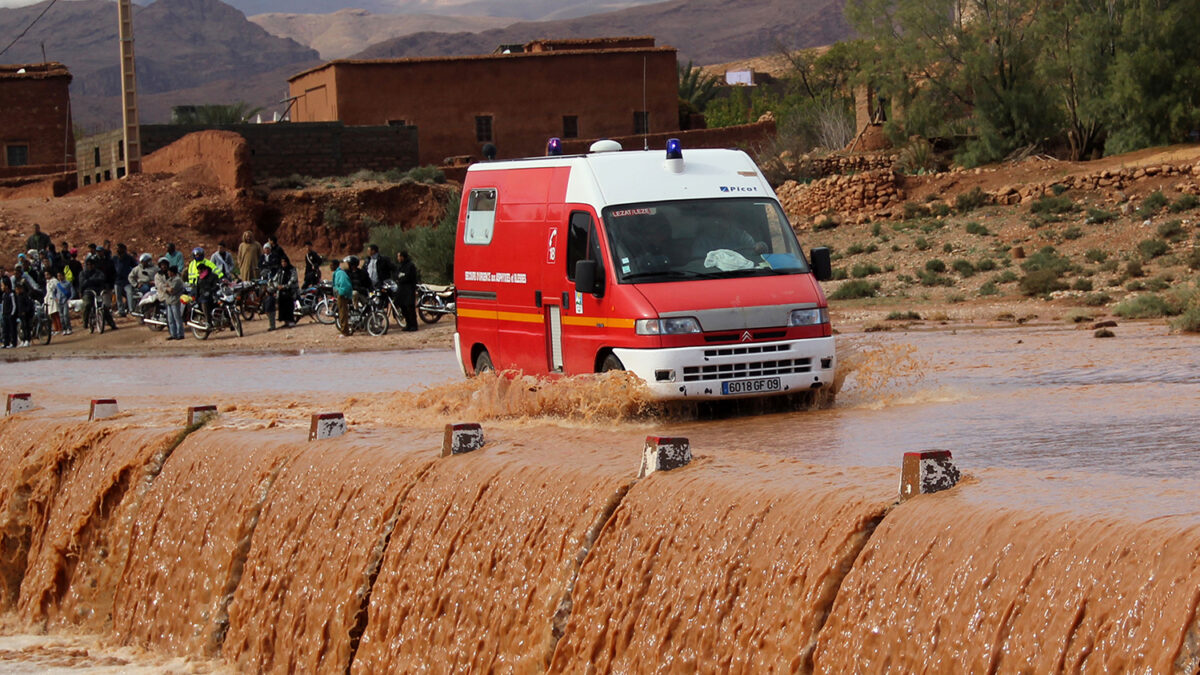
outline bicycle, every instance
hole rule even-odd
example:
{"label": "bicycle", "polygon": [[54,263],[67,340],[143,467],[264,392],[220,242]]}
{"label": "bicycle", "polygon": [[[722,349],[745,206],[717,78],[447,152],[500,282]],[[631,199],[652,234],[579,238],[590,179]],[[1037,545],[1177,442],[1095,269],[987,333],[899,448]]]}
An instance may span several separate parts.
{"label": "bicycle", "polygon": [[36,303],[30,341],[37,341],[44,345],[50,344],[53,332],[51,321],[43,303]]}
{"label": "bicycle", "polygon": [[99,295],[94,291],[89,290],[84,293],[84,303],[83,322],[88,328],[91,333],[104,333],[108,322],[112,321],[110,309],[104,305]]}

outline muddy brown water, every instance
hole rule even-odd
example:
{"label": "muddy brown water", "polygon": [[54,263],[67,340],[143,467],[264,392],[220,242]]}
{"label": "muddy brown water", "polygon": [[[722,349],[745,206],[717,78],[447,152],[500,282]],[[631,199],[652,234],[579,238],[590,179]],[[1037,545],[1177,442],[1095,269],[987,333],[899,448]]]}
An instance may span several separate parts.
{"label": "muddy brown water", "polygon": [[[564,672],[877,672],[1138,671],[1195,673],[1200,666],[1200,510],[1195,420],[1200,418],[1200,341],[1135,324],[1108,341],[1063,326],[845,336],[840,350],[842,389],[833,408],[700,421],[649,402],[635,383],[618,375],[548,382],[524,378],[460,379],[449,351],[42,361],[0,365],[5,390],[32,392],[39,409],[0,421],[0,672],[40,672],[48,668],[222,670],[277,672],[539,671]],[[954,490],[896,505],[898,466],[904,450],[950,448],[966,477]],[[650,433],[688,436],[697,459],[684,470],[635,479],[641,444]],[[440,458],[441,424],[466,420],[483,421],[489,447],[474,455]],[[308,444],[309,413],[342,409],[351,425],[347,437]],[[185,406],[213,402],[221,417],[191,434],[180,432]],[[86,423],[87,398],[118,397],[123,413],[111,420]],[[62,372],[91,375],[64,383]]]}

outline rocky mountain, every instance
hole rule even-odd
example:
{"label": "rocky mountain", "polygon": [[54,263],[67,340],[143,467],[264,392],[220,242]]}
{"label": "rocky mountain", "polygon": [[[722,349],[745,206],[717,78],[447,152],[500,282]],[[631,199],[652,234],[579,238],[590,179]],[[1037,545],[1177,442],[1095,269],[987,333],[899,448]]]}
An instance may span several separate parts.
{"label": "rocky mountain", "polygon": [[565,20],[541,22],[524,22],[478,33],[421,33],[393,39],[372,46],[355,55],[360,58],[384,58],[489,53],[499,44],[518,43],[538,38],[561,39],[605,36],[654,35],[660,45],[671,45],[679,50],[680,58],[705,64],[759,56],[772,51],[780,44],[792,49],[824,45],[850,37],[851,30],[844,17],[844,0],[671,0],[618,11]]}
{"label": "rocky mountain", "polygon": [[661,2],[663,0],[230,0],[230,4],[250,16],[267,13],[294,13],[327,14],[350,8],[361,9],[377,14],[420,14],[450,16],[503,17],[533,21],[569,18],[622,9],[650,3]]}
{"label": "rocky mountain", "polygon": [[450,16],[426,14],[375,14],[362,9],[346,9],[330,14],[302,14],[270,13],[250,16],[249,20],[273,35],[288,38],[317,50],[323,59],[344,58],[360,51],[370,45],[390,39],[420,32],[455,32],[460,31],[477,32],[513,24],[517,19],[476,16]]}
{"label": "rocky mountain", "polygon": [[[217,0],[162,0],[134,8],[135,53],[143,122],[166,122],[171,104],[220,103],[244,100],[255,105],[274,104],[284,97],[287,76],[321,61],[316,51],[289,39],[275,36],[249,21],[240,11]],[[66,63],[74,76],[72,87],[74,119],[89,130],[119,126],[120,69],[118,53],[116,4],[108,0],[78,0],[56,3],[30,31],[1,58],[8,63],[40,62],[45,58]],[[0,11],[0,35],[16,35],[46,7],[47,2]],[[250,86],[269,73],[270,88]]]}

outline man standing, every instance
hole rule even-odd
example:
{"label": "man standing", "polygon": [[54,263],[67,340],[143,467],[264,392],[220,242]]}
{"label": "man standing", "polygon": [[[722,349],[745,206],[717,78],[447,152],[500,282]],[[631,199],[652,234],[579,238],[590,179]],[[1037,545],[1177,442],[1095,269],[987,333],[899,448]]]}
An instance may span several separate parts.
{"label": "man standing", "polygon": [[234,267],[234,262],[232,254],[227,250],[224,242],[219,242],[217,250],[212,257],[213,262],[217,265],[223,277],[228,277],[233,273]]}
{"label": "man standing", "polygon": [[347,256],[343,261],[343,265],[335,270],[333,276],[333,287],[336,298],[337,306],[338,325],[343,336],[350,336],[349,317],[349,306],[354,290],[348,271],[350,267],[351,257]]}
{"label": "man standing", "polygon": [[[144,253],[139,257],[139,262],[127,275],[126,279],[129,289],[129,304],[131,312],[138,310],[133,304],[133,293],[144,294],[155,284],[156,269],[152,263],[152,258],[150,254]],[[162,260],[166,261],[165,256]]]}
{"label": "man standing", "polygon": [[309,287],[317,285],[321,282],[321,272],[320,268],[324,261],[320,254],[315,251],[311,241],[306,241],[305,244],[307,251],[305,257],[305,270],[303,283],[304,287]]}
{"label": "man standing", "polygon": [[40,251],[49,247],[51,243],[50,237],[41,231],[40,224],[33,224],[34,233],[27,238],[25,248]]}
{"label": "man standing", "polygon": [[419,282],[419,273],[415,265],[409,257],[407,251],[403,250],[396,255],[398,264],[396,272],[397,289],[396,294],[396,303],[400,310],[405,324],[404,330],[410,332],[417,330],[416,303],[416,287]]}
{"label": "man standing", "polygon": [[253,240],[251,231],[245,231],[242,236],[242,240],[237,253],[237,271],[240,278],[246,281],[257,281],[259,277],[259,262],[263,252],[260,244]]}
{"label": "man standing", "polygon": [[174,243],[167,243],[166,252],[165,256],[168,260],[169,266],[173,266],[182,272],[185,268],[183,255],[182,252],[177,250]]}
{"label": "man standing", "polygon": [[114,287],[118,308],[118,315],[123,317],[134,311],[132,287],[129,280],[130,273],[138,262],[129,253],[124,243],[118,243],[116,253],[113,259],[114,271]]}
{"label": "man standing", "polygon": [[369,255],[366,266],[366,270],[371,282],[371,288],[376,289],[381,287],[384,281],[388,280],[393,276],[391,263],[385,258],[379,255],[379,246],[373,243],[368,246]]}

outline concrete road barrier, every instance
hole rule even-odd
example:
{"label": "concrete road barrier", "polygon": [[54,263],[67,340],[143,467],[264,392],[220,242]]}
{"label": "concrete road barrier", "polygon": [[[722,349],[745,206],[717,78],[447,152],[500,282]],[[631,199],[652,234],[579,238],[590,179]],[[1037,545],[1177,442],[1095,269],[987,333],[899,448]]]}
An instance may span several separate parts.
{"label": "concrete road barrier", "polygon": [[311,416],[309,436],[309,441],[320,440],[342,436],[347,432],[347,426],[343,413],[316,413]]}
{"label": "concrete road barrier", "polygon": [[644,448],[641,465],[639,470],[638,477],[643,478],[657,471],[669,471],[688,465],[692,460],[689,439],[681,437],[670,437],[647,436]]}
{"label": "concrete road barrier", "polygon": [[441,456],[444,457],[472,452],[481,449],[485,443],[484,437],[481,425],[477,423],[461,423],[457,424],[446,424]]}
{"label": "concrete road barrier", "polygon": [[953,462],[951,451],[943,450],[925,451],[904,453],[900,486],[900,499],[903,501],[919,494],[928,494],[952,488],[961,478],[960,472]]}
{"label": "concrete road barrier", "polygon": [[89,421],[99,420],[109,418],[117,415],[119,411],[116,399],[92,399],[89,414]]}
{"label": "concrete road barrier", "polygon": [[34,407],[31,394],[27,393],[16,393],[7,395],[6,410],[6,416],[11,415],[30,410]]}

